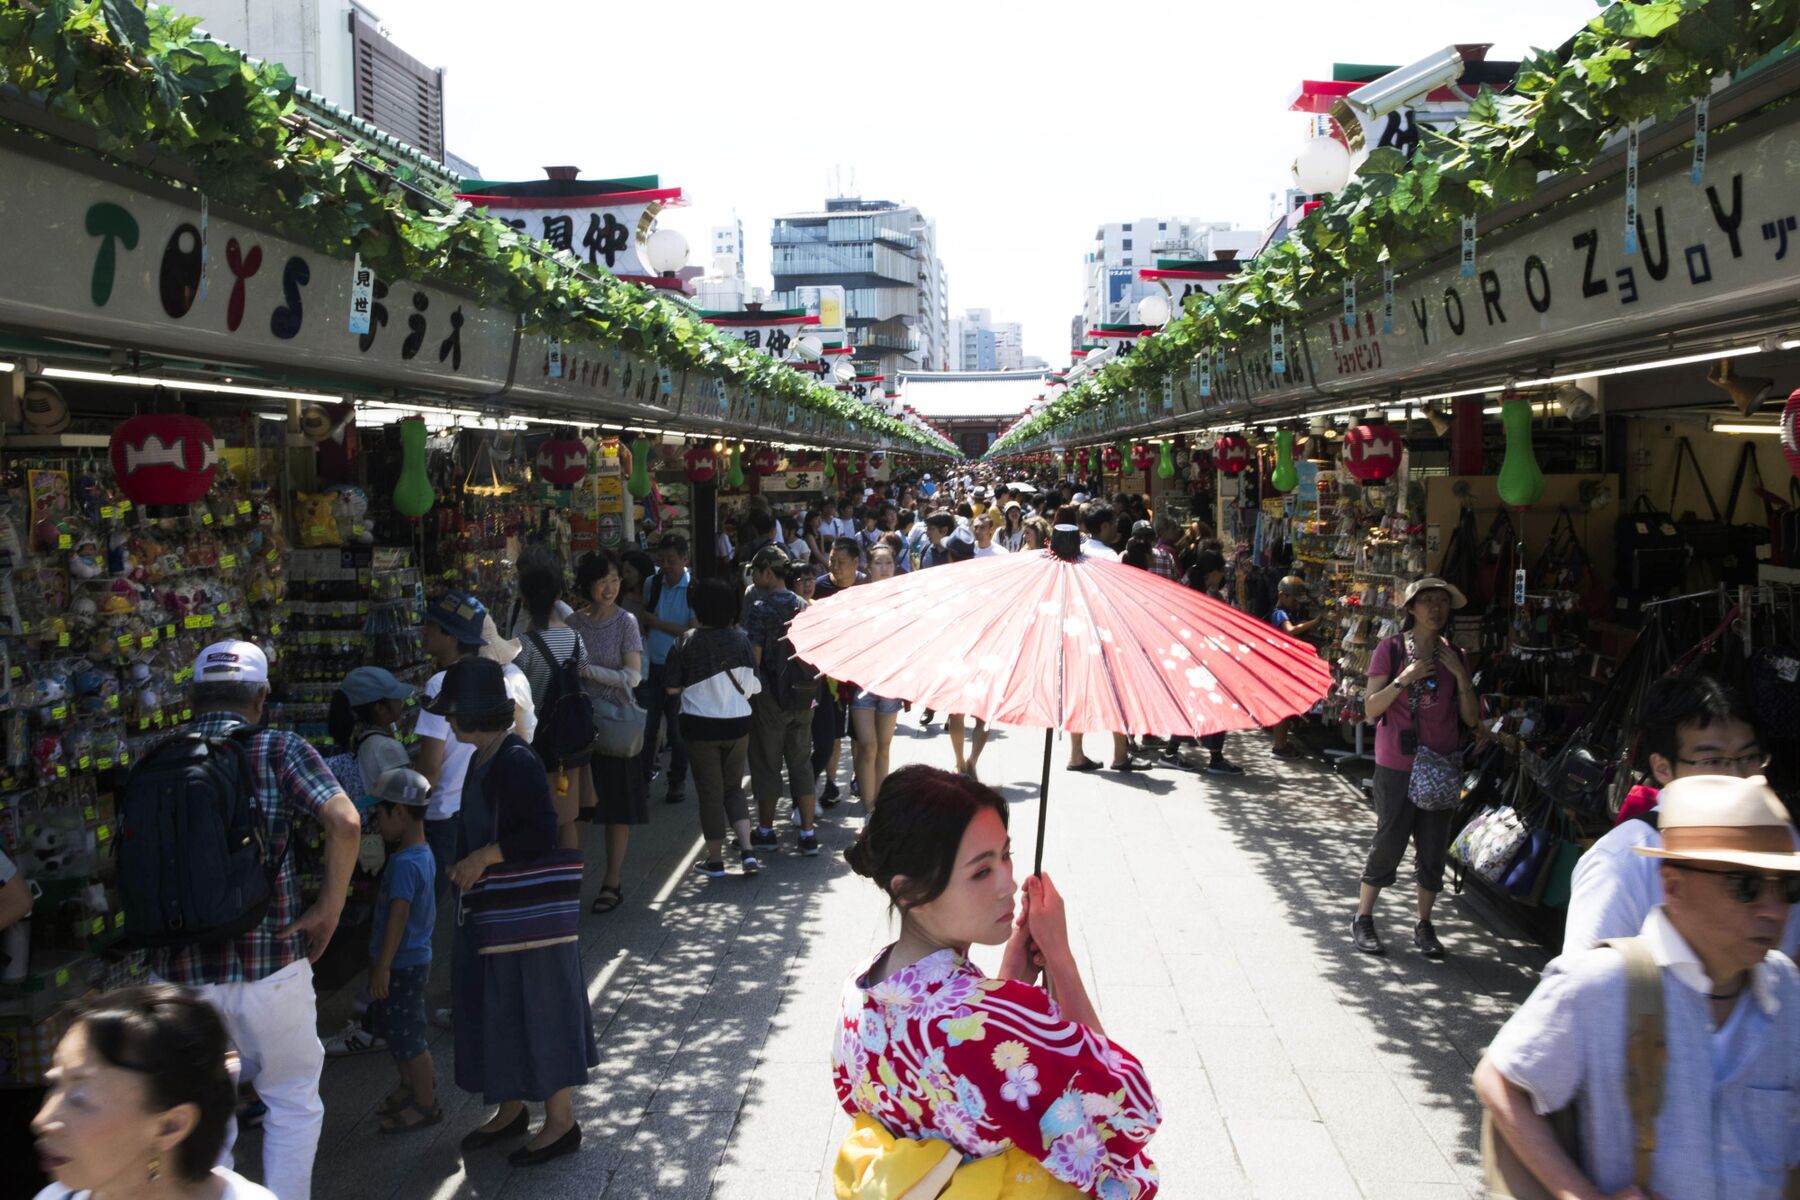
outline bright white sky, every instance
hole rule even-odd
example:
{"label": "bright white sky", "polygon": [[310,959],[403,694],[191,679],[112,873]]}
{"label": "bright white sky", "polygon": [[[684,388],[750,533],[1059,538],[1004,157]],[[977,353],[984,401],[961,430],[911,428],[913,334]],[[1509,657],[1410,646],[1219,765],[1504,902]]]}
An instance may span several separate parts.
{"label": "bright white sky", "polygon": [[499,7],[462,0],[368,0],[404,50],[446,70],[448,146],[492,179],[540,178],[543,165],[576,164],[587,178],[658,174],[690,199],[660,219],[687,234],[696,264],[710,261],[710,229],[737,214],[745,226],[749,283],[768,286],[770,221],[780,213],[819,209],[841,173],[845,193],[915,204],[937,221],[952,314],[977,306],[1023,325],[1025,352],[1065,365],[1071,316],[1081,308],[1082,262],[1099,223],[1178,215],[1263,228],[1306,124],[1286,103],[1302,78],[1329,79],[1333,62],[1408,63],[1453,42],[1493,42],[1492,58],[1517,59],[1527,46],[1557,46],[1597,11],[1594,0],[1368,0],[1352,5],[1315,0],[1251,3],[1240,0],[941,0],[789,6],[708,0],[513,0]]}

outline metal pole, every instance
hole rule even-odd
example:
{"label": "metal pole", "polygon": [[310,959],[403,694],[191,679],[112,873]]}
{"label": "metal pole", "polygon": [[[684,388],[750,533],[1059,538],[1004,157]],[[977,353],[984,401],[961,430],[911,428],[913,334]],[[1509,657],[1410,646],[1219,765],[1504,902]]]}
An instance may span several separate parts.
{"label": "metal pole", "polygon": [[1047,795],[1051,769],[1052,747],[1055,730],[1046,727],[1045,733],[1040,788],[1040,805],[1037,827],[1033,874],[1041,874],[1047,819]]}

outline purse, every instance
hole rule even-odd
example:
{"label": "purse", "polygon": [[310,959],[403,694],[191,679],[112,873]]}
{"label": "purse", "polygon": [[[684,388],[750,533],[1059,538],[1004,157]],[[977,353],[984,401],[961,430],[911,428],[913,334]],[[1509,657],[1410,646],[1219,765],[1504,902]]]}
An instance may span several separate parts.
{"label": "purse", "polygon": [[[1456,807],[1462,796],[1463,766],[1461,750],[1447,755],[1423,745],[1416,745],[1413,752],[1412,767],[1408,777],[1407,798],[1422,811],[1443,811]],[[1411,731],[1417,735],[1420,685],[1415,684],[1408,688]],[[1412,635],[1407,635],[1409,648]]]}
{"label": "purse", "polygon": [[641,753],[644,741],[647,717],[646,710],[631,699],[623,702],[599,698],[593,700],[595,736],[594,753],[600,756],[616,758],[632,758]]}
{"label": "purse", "polygon": [[[508,953],[574,942],[578,939],[584,855],[580,849],[553,849],[532,861],[520,863],[501,863],[488,867],[477,881],[460,895],[457,922],[471,926],[479,955]],[[498,839],[498,808],[494,805],[493,838]]]}

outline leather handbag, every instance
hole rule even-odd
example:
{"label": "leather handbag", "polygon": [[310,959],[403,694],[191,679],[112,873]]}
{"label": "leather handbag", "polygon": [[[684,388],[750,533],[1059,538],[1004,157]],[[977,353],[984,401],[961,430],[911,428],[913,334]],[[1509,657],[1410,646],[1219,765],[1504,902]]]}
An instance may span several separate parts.
{"label": "leather handbag", "polygon": [[1692,462],[1694,475],[1707,505],[1709,517],[1698,516],[1694,510],[1685,511],[1674,521],[1678,531],[1696,559],[1715,561],[1727,557],[1729,550],[1727,533],[1728,525],[1718,507],[1688,438],[1684,436],[1677,440],[1668,511],[1674,513],[1678,511],[1677,502],[1685,463]]}
{"label": "leather handbag", "polygon": [[1667,513],[1657,510],[1646,495],[1640,495],[1630,509],[1616,519],[1614,535],[1616,579],[1620,586],[1634,593],[1645,594],[1658,593],[1680,584],[1685,577],[1690,552],[1675,524]]}

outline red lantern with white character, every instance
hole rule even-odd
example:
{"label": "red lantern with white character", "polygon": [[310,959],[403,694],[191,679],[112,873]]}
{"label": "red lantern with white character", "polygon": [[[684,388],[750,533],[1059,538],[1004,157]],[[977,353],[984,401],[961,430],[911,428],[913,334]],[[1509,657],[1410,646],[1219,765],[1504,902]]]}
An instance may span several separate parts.
{"label": "red lantern with white character", "polygon": [[882,467],[884,460],[884,455],[881,451],[870,452],[868,459],[868,466],[870,470],[878,470]]}
{"label": "red lantern with white character", "polygon": [[540,447],[534,461],[535,469],[540,476],[557,488],[570,488],[579,483],[588,472],[588,454],[585,444],[575,437],[557,437],[546,440]]}
{"label": "red lantern with white character", "polygon": [[1122,458],[1117,446],[1108,445],[1101,451],[1102,464],[1105,472],[1116,472],[1120,469]]}
{"label": "red lantern with white character", "polygon": [[1213,458],[1219,470],[1228,475],[1234,476],[1242,472],[1249,464],[1251,452],[1248,442],[1240,436],[1229,434],[1218,438],[1213,449]]}
{"label": "red lantern with white character", "polygon": [[1371,483],[1386,480],[1398,470],[1402,447],[1399,433],[1390,426],[1377,423],[1356,426],[1346,433],[1343,459],[1345,467],[1358,482]]}
{"label": "red lantern with white character", "polygon": [[1796,476],[1800,476],[1800,389],[1796,389],[1788,399],[1780,419],[1780,439],[1783,451],[1790,468]]}
{"label": "red lantern with white character", "polygon": [[779,469],[780,460],[777,451],[772,447],[763,447],[752,456],[750,465],[754,473],[760,476],[766,476],[776,473]]}
{"label": "red lantern with white character", "polygon": [[1149,470],[1156,462],[1156,452],[1149,443],[1140,442],[1134,444],[1132,450],[1132,460],[1134,468],[1140,471]]}
{"label": "red lantern with white character", "polygon": [[110,438],[109,455],[114,474],[127,498],[144,506],[186,506],[202,499],[210,489],[218,468],[218,454],[213,430],[199,418],[172,412],[135,416],[118,425]]}
{"label": "red lantern with white character", "polygon": [[709,445],[698,445],[687,450],[684,459],[686,478],[692,482],[699,483],[711,481],[717,473],[717,460],[715,452]]}

